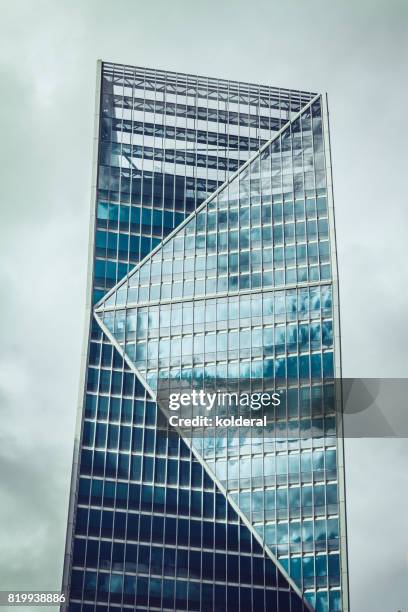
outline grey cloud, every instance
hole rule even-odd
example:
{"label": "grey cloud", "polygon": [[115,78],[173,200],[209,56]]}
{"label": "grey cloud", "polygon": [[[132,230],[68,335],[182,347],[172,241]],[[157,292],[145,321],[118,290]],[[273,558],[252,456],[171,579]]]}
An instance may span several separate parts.
{"label": "grey cloud", "polygon": [[[407,262],[406,151],[404,130],[407,102],[407,5],[403,1],[309,2],[232,1],[191,3],[184,0],[150,3],[127,0],[114,4],[106,0],[72,1],[17,1],[4,10],[0,60],[2,91],[1,135],[2,270],[0,373],[2,439],[0,526],[4,554],[0,566],[3,588],[56,588],[60,585],[83,323],[95,73],[96,58],[317,91],[328,91],[331,116],[337,228],[341,286],[343,358],[345,376],[407,376],[406,279]],[[408,449],[405,441],[354,441],[347,445],[348,492],[352,610],[378,612],[407,608],[407,532],[404,511],[408,504],[405,470]]]}

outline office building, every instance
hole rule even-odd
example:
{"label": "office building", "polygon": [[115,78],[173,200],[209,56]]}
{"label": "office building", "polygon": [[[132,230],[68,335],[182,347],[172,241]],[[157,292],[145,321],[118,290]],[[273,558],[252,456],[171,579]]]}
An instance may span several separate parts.
{"label": "office building", "polygon": [[[66,608],[74,612],[122,610],[307,611],[348,612],[347,564],[343,452],[339,399],[334,392],[334,381],[341,374],[338,288],[327,105],[325,96],[314,93],[99,62],[98,67],[87,305],[89,328],[86,332],[71,491],[63,585],[70,595]],[[216,379],[278,381],[284,397],[272,427],[263,435],[218,435],[217,443],[162,432],[163,415],[156,401],[161,381],[201,384]]]}

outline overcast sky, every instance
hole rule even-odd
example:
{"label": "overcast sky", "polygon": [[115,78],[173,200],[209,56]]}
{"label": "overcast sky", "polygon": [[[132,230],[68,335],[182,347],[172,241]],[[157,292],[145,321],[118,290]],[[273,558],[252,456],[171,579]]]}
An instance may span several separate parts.
{"label": "overcast sky", "polygon": [[[407,322],[408,216],[406,179],[408,172],[407,137],[408,4],[402,0],[307,1],[303,0],[203,0],[199,1],[81,0],[18,0],[3,4],[0,43],[1,91],[1,224],[0,463],[0,588],[59,589],[61,577],[84,314],[96,58],[118,62],[329,93],[341,296],[343,363],[345,376],[407,377]],[[347,441],[347,459],[350,567],[352,612],[408,612],[408,441],[395,440]]]}

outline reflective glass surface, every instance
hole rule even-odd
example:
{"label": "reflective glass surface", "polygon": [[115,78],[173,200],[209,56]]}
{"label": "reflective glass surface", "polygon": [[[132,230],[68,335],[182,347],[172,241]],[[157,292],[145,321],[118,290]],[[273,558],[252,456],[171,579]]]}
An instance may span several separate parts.
{"label": "reflective glass surface", "polygon": [[[114,65],[103,63],[100,116],[98,180],[92,293],[97,305],[90,332],[79,463],[69,575],[71,586],[69,610],[139,609],[300,611],[306,608],[299,593],[318,611],[341,611],[339,559],[339,519],[335,414],[316,405],[312,380],[318,378],[329,396],[333,377],[333,296],[322,107],[320,97],[299,114],[315,94]],[[236,436],[217,446],[194,440],[198,461],[181,438],[159,435],[160,411],[146,388],[156,390],[158,379],[203,380],[216,376],[237,378],[288,377],[295,381],[288,393],[296,393],[297,414],[282,413],[282,427],[290,428],[291,435],[246,440]],[[227,183],[228,176],[255,154],[253,160]],[[191,212],[218,189],[214,196],[195,215]],[[299,430],[319,432],[315,436],[299,435]]]}

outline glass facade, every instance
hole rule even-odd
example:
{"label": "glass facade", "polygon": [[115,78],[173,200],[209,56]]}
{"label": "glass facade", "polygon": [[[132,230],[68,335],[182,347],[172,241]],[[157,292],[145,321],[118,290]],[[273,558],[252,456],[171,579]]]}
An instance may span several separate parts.
{"label": "glass facade", "polygon": [[[63,585],[69,592],[68,610],[148,609],[159,610],[348,611],[342,448],[332,382],[339,372],[337,277],[326,106],[324,98],[317,94],[103,63],[99,66],[94,197],[92,220],[92,248],[88,290],[90,325],[86,345],[84,392],[80,402]],[[285,390],[273,431],[262,437],[239,435],[232,430],[216,440],[161,435],[163,416],[155,401],[159,380],[202,382],[217,379],[285,381]]]}

